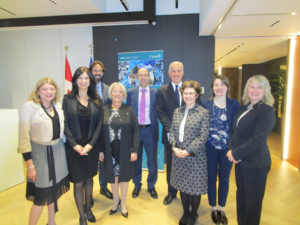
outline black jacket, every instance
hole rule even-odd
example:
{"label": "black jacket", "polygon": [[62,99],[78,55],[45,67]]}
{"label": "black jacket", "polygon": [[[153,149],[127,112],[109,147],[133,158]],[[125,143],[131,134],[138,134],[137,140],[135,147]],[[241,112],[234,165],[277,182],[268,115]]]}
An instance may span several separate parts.
{"label": "black jacket", "polygon": [[230,132],[229,143],[229,150],[232,150],[232,154],[235,160],[241,160],[240,164],[244,167],[256,168],[260,168],[267,167],[271,165],[271,159],[269,149],[267,145],[267,139],[271,132],[276,122],[274,109],[270,106],[266,104],[259,102],[253,106],[253,109],[248,112],[243,118],[241,118],[238,124],[238,127],[236,127],[237,121],[241,114],[247,110],[247,106],[243,105],[238,110],[234,119],[232,128]]}
{"label": "black jacket", "polygon": [[[131,157],[131,153],[138,153],[139,145],[139,125],[136,114],[132,107],[123,104],[119,109],[120,116],[121,122],[121,132],[120,155],[120,170],[118,182],[127,182],[132,179],[135,175],[136,161],[132,162],[130,161]],[[107,183],[115,183],[112,159],[110,140],[110,135],[108,125],[108,121],[111,115],[111,103],[103,107],[102,147],[101,149],[104,153],[104,167],[106,178]]]}
{"label": "black jacket", "polygon": [[[81,140],[81,133],[79,121],[77,114],[77,107],[78,101],[76,96],[73,96],[65,95],[63,101],[63,108],[65,119],[65,127],[64,132],[67,140],[70,144],[72,148],[73,147],[77,145],[77,140]],[[102,108],[97,105],[90,99],[89,98],[89,102],[91,109],[91,115],[89,132],[88,139],[91,140],[89,144],[94,147],[99,138],[102,126]]]}

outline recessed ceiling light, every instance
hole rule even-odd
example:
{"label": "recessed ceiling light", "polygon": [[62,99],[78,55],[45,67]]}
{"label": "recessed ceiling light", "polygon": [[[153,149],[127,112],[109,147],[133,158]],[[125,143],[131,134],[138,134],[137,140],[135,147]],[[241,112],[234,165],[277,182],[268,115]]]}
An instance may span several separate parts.
{"label": "recessed ceiling light", "polygon": [[292,12],[292,15],[296,15],[296,12]]}
{"label": "recessed ceiling light", "polygon": [[53,0],[48,0],[54,4],[58,4]]}
{"label": "recessed ceiling light", "polygon": [[231,51],[224,55],[222,57],[215,61],[216,62],[217,62],[225,57],[237,49],[243,46],[245,43],[243,43],[239,45],[235,48],[231,50]]}
{"label": "recessed ceiling light", "polygon": [[272,27],[280,22],[280,20],[277,20],[277,21],[270,25],[270,27]]}

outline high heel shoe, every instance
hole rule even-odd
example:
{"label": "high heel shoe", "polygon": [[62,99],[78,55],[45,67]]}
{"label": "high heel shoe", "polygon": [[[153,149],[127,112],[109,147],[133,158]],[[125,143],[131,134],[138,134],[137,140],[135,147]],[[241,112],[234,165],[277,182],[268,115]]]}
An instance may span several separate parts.
{"label": "high heel shoe", "polygon": [[194,220],[193,221],[190,217],[187,221],[186,224],[189,225],[193,225],[197,222],[198,216],[198,214],[196,214],[196,216]]}
{"label": "high heel shoe", "polygon": [[[123,217],[128,218],[128,211],[125,213],[122,212],[122,210],[121,206],[120,206],[121,210],[121,213]],[[119,204],[119,206],[121,203],[121,199]]]}
{"label": "high heel shoe", "polygon": [[117,210],[111,210],[113,209],[110,210],[109,215],[112,215],[116,213],[118,208],[120,207],[121,201],[120,199],[119,202],[119,203],[116,209]]}
{"label": "high heel shoe", "polygon": [[128,212],[124,213],[121,212],[122,216],[126,218],[128,218]]}
{"label": "high heel shoe", "polygon": [[90,208],[89,208],[91,212],[91,216],[92,215],[89,219],[87,212],[85,208],[85,213],[88,221],[91,222],[95,223],[96,221],[96,219],[92,212]]}

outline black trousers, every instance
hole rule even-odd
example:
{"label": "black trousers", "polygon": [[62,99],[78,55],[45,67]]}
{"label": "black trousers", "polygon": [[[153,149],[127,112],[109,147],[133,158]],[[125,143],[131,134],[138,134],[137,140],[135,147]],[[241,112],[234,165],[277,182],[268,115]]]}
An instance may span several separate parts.
{"label": "black trousers", "polygon": [[241,162],[235,165],[235,171],[237,190],[236,194],[237,210],[237,219],[239,225],[259,225],[260,223],[261,212],[262,208],[262,204],[265,192],[266,183],[267,177],[270,167],[264,168],[246,168],[241,166]]}
{"label": "black trousers", "polygon": [[168,190],[168,194],[172,196],[176,196],[178,190],[174,188],[170,185],[171,170],[172,164],[172,152],[171,145],[169,144],[165,145],[164,144],[166,154],[164,155],[166,155],[167,171],[167,178]]}

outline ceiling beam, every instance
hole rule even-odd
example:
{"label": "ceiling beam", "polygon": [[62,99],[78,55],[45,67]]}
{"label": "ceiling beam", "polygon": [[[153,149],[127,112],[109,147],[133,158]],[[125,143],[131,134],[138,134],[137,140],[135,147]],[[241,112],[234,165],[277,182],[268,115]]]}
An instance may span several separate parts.
{"label": "ceiling beam", "polygon": [[14,28],[18,27],[41,26],[57,25],[78,24],[86,24],[106,22],[134,21],[140,21],[144,20],[151,21],[156,21],[155,4],[155,0],[143,0],[144,10],[140,12],[135,12],[113,13],[88,14],[78,15],[54,16],[46,17],[39,17],[8,19],[0,19],[0,28],[7,28],[11,27]]}

